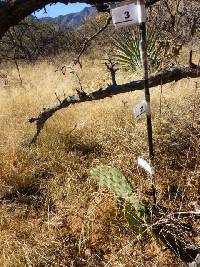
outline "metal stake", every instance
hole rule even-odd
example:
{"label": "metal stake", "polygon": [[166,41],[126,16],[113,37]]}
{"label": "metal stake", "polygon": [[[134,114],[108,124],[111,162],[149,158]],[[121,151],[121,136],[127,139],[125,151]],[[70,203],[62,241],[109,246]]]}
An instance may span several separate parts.
{"label": "metal stake", "polygon": [[[146,26],[145,22],[143,22],[139,24],[140,39],[140,50],[142,66],[143,71],[144,87],[145,99],[147,103],[147,110],[146,114],[147,126],[147,133],[148,139],[149,153],[150,161],[152,162],[154,158],[153,140],[152,135],[152,123],[151,119],[150,100],[149,84],[148,79],[148,67],[147,56],[146,37]],[[153,175],[151,177],[152,185],[153,199],[155,205],[156,203],[156,192],[155,175]]]}
{"label": "metal stake", "polygon": [[147,116],[147,126],[148,140],[149,150],[149,154],[151,161],[154,157],[153,143],[152,132],[152,124],[151,120],[150,101],[150,96],[148,78],[148,67],[147,56],[146,37],[146,27],[145,22],[141,22],[139,26],[140,34],[140,48],[142,67],[143,71],[144,87],[145,99],[147,103],[148,110],[147,111],[146,118]]}

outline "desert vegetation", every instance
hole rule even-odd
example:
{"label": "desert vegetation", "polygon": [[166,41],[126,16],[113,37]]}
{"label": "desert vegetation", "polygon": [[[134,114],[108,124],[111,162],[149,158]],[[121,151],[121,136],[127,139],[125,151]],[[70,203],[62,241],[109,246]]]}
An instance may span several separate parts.
{"label": "desert vegetation", "polygon": [[[145,114],[136,120],[133,113],[133,108],[143,97],[143,86],[136,28],[117,31],[113,27],[107,14],[100,14],[77,29],[61,29],[56,25],[38,21],[30,17],[10,29],[1,40],[0,105],[1,144],[0,149],[1,160],[0,165],[1,180],[0,197],[1,228],[0,245],[0,266],[69,266],[150,267],[185,266],[193,260],[199,252],[200,241],[199,237],[200,151],[200,103],[199,92],[200,88],[199,71],[199,4],[195,1],[187,6],[182,5],[184,1],[163,1],[148,8],[149,24],[149,58],[154,60],[149,66],[152,75],[149,80],[151,89],[151,101],[155,155],[154,161],[157,199],[158,206],[152,208],[152,191],[150,178],[137,164],[137,157],[148,158]],[[179,250],[174,249],[173,239],[167,239],[173,231],[176,244],[180,245]],[[181,216],[175,212],[190,212],[189,216]],[[164,222],[166,226],[160,232],[159,223]],[[157,1],[146,1],[147,5]],[[172,223],[176,225],[172,232]],[[190,257],[194,250],[196,254]],[[105,9],[98,6],[99,10]]]}

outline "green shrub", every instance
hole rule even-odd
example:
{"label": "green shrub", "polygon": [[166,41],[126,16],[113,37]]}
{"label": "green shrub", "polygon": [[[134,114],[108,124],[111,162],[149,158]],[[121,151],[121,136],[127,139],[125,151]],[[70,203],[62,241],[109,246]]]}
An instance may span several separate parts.
{"label": "green shrub", "polygon": [[[127,29],[121,31],[118,36],[113,39],[115,50],[115,59],[123,68],[131,70],[134,72],[141,68],[140,49],[140,43],[139,45],[140,39],[139,32],[133,30]],[[160,45],[159,34],[156,30],[147,30],[147,53],[149,68],[150,73],[156,72],[160,70],[161,68],[169,66],[172,62],[173,57],[171,53],[169,53],[167,44],[162,46]]]}

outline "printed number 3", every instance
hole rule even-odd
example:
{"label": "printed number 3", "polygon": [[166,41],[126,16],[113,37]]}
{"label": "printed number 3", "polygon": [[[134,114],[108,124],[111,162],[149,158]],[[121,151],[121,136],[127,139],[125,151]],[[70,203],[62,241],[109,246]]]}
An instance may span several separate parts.
{"label": "printed number 3", "polygon": [[126,11],[124,12],[125,18],[126,19],[130,18],[130,14],[129,11]]}

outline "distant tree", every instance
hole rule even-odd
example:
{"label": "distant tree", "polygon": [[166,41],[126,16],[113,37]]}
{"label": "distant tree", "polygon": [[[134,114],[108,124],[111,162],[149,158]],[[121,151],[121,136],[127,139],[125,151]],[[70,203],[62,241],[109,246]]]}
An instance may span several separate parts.
{"label": "distant tree", "polygon": [[173,38],[182,42],[186,42],[190,40],[194,37],[200,27],[200,4],[197,2],[192,2],[188,0],[163,0],[159,2],[162,4],[157,4],[150,8],[149,13],[149,23],[159,26],[158,28],[163,35]]}
{"label": "distant tree", "polygon": [[18,60],[20,59],[30,61],[38,59],[40,57],[45,57],[59,54],[63,52],[77,52],[81,42],[82,42],[82,37],[75,30],[68,28],[61,29],[58,25],[45,21],[41,21],[31,17],[28,17],[19,24],[10,28],[6,34],[2,38],[0,45],[0,59],[7,60],[14,59]]}

